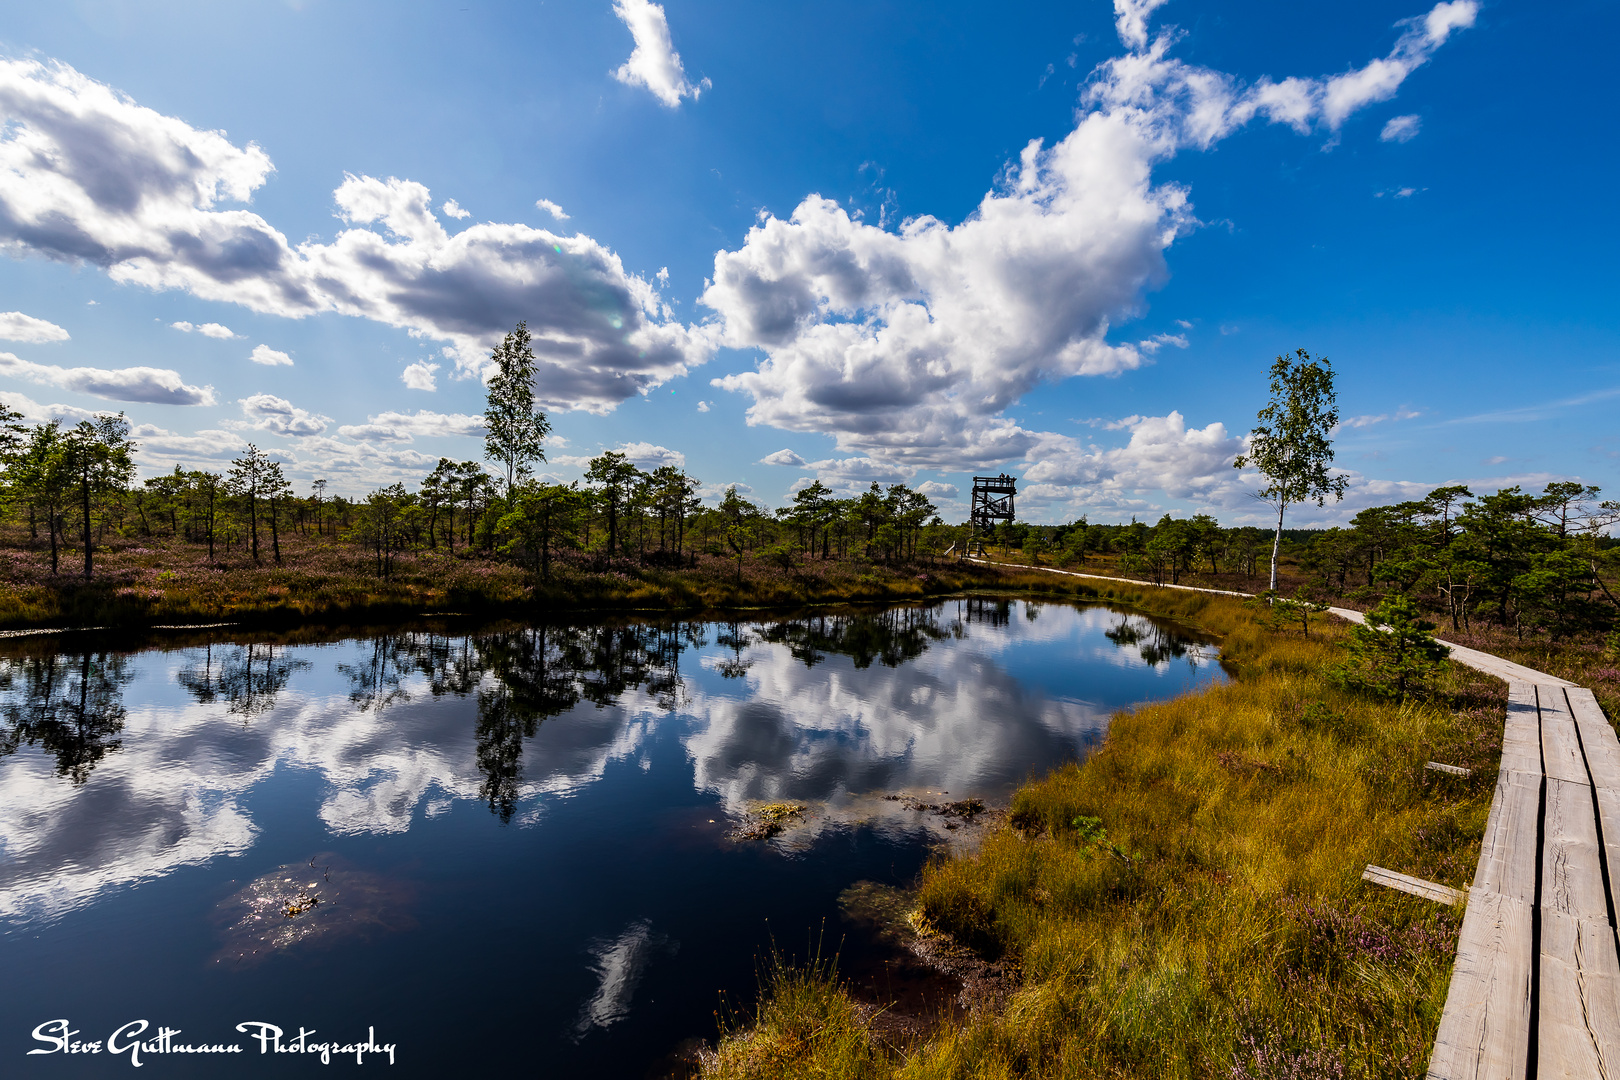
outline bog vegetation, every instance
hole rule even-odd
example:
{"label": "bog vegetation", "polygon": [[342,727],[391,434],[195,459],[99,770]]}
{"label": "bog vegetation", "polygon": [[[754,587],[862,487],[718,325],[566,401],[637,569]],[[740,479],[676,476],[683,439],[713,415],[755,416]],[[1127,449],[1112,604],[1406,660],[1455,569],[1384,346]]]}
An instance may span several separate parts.
{"label": "bog vegetation", "polygon": [[[925,1038],[895,1040],[872,1017],[885,1003],[858,1000],[827,965],[772,970],[756,1011],[728,1029],[704,1068],[708,1077],[1153,1077],[1157,1078],[1422,1077],[1450,975],[1459,916],[1450,908],[1363,883],[1359,874],[1371,862],[1460,888],[1471,878],[1499,760],[1505,689],[1463,668],[1411,675],[1406,698],[1351,685],[1328,674],[1345,657],[1343,624],[1267,630],[1264,611],[1234,598],[1159,594],[1142,597],[1144,605],[1224,633],[1223,658],[1238,676],[1230,683],[1114,717],[1104,745],[1084,764],[1062,768],[1016,793],[1007,826],[990,835],[976,854],[930,864],[913,894],[911,924],[922,935],[945,935],[1017,973],[1006,1004],[940,1020]],[[1430,759],[1472,768],[1460,778],[1424,769]]]}

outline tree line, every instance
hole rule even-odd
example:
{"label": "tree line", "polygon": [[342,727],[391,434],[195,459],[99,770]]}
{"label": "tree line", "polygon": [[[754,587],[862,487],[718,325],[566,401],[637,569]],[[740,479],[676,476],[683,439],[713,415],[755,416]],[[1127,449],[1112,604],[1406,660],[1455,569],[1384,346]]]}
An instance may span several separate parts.
{"label": "tree line", "polygon": [[[0,408],[0,496],[15,523],[26,520],[29,545],[49,549],[51,572],[61,573],[62,552],[77,549],[86,579],[94,574],[94,552],[110,538],[164,537],[204,549],[210,562],[233,552],[256,563],[281,560],[285,534],[360,545],[381,577],[391,576],[401,555],[424,552],[509,559],[546,578],[558,558],[601,571],[618,559],[667,568],[693,564],[699,552],[736,560],[738,575],[750,555],[789,568],[798,561],[850,558],[899,562],[939,556],[965,539],[965,526],[946,524],[926,495],[903,484],[878,485],[846,498],[815,480],[774,511],[727,488],[716,506],[704,505],[700,480],[671,463],[644,470],[618,450],[590,458],[582,480],[563,485],[537,477],[551,425],[534,396],[535,358],[525,324],[521,323],[491,352],[484,461],[443,459],[411,489],[397,482],[355,499],[332,493],[323,478],[298,495],[277,460],[252,443],[221,472],[180,468],[136,484],[131,427],[123,414],[26,425],[18,413]],[[1128,574],[1176,585],[1189,573],[1240,573],[1251,580],[1269,554],[1274,590],[1278,555],[1292,556],[1321,593],[1363,600],[1394,592],[1415,596],[1462,629],[1477,619],[1556,635],[1613,623],[1619,605],[1611,583],[1620,553],[1607,531],[1620,520],[1620,506],[1590,485],[1554,482],[1538,495],[1511,488],[1478,497],[1461,485],[1438,488],[1422,499],[1362,510],[1348,526],[1322,530],[1283,529],[1283,509],[1290,503],[1342,498],[1344,484],[1331,473],[1331,430],[1337,419],[1331,366],[1301,350],[1273,365],[1271,403],[1260,414],[1247,457],[1267,482],[1257,496],[1277,508],[1277,528],[1224,527],[1208,514],[1118,525],[1002,523],[987,540],[1066,567],[1101,558]]]}
{"label": "tree line", "polygon": [[818,480],[774,511],[728,488],[715,507],[703,505],[700,480],[673,464],[642,470],[622,452],[608,451],[590,460],[582,481],[564,485],[537,478],[551,424],[534,399],[535,360],[526,326],[522,323],[491,354],[495,372],[487,386],[485,461],[443,459],[409,491],[405,483],[388,484],[358,499],[328,492],[328,480],[316,480],[306,494],[296,493],[280,462],[253,443],[219,472],[181,468],[137,483],[130,423],[122,412],[68,425],[59,419],[28,426],[15,411],[0,410],[0,493],[14,518],[26,517],[29,545],[49,549],[52,575],[61,573],[63,551],[78,551],[86,580],[94,575],[94,554],[112,538],[167,538],[204,549],[210,562],[233,552],[256,563],[281,562],[283,536],[318,537],[358,544],[370,554],[377,574],[390,577],[400,556],[412,552],[470,553],[512,559],[546,577],[558,555],[588,558],[599,568],[614,558],[672,567],[690,563],[698,550],[738,560],[753,552],[788,566],[797,558],[867,557],[888,560],[914,558],[929,545],[925,532],[945,546],[955,537],[926,497],[901,483],[842,499]]}
{"label": "tree line", "polygon": [[1556,637],[1615,626],[1620,609],[1615,581],[1620,575],[1620,541],[1607,534],[1620,520],[1620,501],[1602,500],[1600,487],[1555,481],[1536,494],[1515,486],[1480,495],[1461,485],[1441,486],[1420,499],[1362,509],[1345,527],[1285,530],[1278,535],[1253,526],[1223,527],[1208,514],[1123,525],[1088,524],[1084,518],[1066,525],[1001,524],[989,542],[1065,568],[1101,561],[1159,584],[1180,584],[1185,575],[1236,573],[1255,579],[1274,542],[1305,573],[1312,588],[1321,596],[1369,603],[1390,594],[1408,595],[1462,631],[1481,620],[1520,632],[1537,631]]}

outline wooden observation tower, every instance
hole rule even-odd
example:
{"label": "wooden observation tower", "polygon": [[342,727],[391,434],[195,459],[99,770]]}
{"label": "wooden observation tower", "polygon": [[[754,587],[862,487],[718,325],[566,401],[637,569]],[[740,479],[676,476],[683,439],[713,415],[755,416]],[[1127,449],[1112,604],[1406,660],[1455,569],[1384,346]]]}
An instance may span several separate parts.
{"label": "wooden observation tower", "polygon": [[1015,511],[1016,478],[1004,473],[997,476],[974,476],[968,537],[964,554],[984,555],[984,538],[998,521],[1013,522]]}

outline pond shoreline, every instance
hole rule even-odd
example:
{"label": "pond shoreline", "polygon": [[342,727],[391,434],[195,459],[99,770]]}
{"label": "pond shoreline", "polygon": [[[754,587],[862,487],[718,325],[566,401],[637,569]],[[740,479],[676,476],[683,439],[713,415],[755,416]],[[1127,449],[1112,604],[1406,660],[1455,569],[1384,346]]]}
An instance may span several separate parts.
{"label": "pond shoreline", "polygon": [[[332,990],[306,1003],[305,1026],[349,1023],[357,994],[380,1030],[419,1026],[425,1010],[466,1030],[503,1031],[510,1015],[536,1016],[550,1055],[606,1076],[644,1076],[644,1050],[715,1034],[711,994],[751,1009],[758,960],[824,928],[854,974],[859,929],[843,927],[841,891],[866,881],[877,892],[910,885],[926,860],[966,852],[1002,818],[995,810],[1031,772],[1092,753],[1117,709],[1221,678],[1210,636],[1119,604],[1025,601],[1003,591],[884,605],[825,605],[791,619],[753,612],[708,625],[662,613],[556,625],[428,621],[367,639],[312,626],[274,634],[212,624],[162,631],[152,648],[132,653],[128,632],[40,633],[5,641],[0,833],[16,852],[0,914],[42,932],[12,936],[10,959],[41,982],[14,988],[65,1016],[125,1010],[133,993],[196,1030],[226,1030],[239,1001],[292,999],[313,978]],[[865,948],[860,971],[878,991],[915,990],[911,1032],[962,989],[918,958]],[[465,956],[500,954],[531,974],[509,984],[496,1016]],[[454,1053],[451,1042],[418,1031],[411,1047],[420,1062]],[[153,945],[125,951],[115,940],[135,920]],[[66,951],[77,971],[48,959]]]}
{"label": "pond shoreline", "polygon": [[602,567],[560,568],[553,578],[543,581],[507,564],[476,557],[421,557],[405,563],[387,580],[353,566],[334,567],[322,561],[330,552],[303,552],[288,543],[286,564],[181,565],[167,549],[104,550],[97,578],[89,582],[67,575],[0,581],[0,639],[21,631],[174,630],[228,622],[245,631],[287,631],[313,627],[384,627],[426,618],[514,619],[554,622],[557,618],[648,617],[724,618],[736,614],[775,614],[813,608],[934,600],[982,592],[1126,602],[1171,591],[1131,579],[1057,577],[1042,568],[953,561],[886,563],[852,559],[801,559],[785,567],[751,557],[740,564],[704,555],[691,567],[665,570],[626,559]]}
{"label": "pond shoreline", "polygon": [[11,625],[0,631],[0,652],[29,652],[56,648],[67,640],[115,641],[118,651],[151,647],[176,648],[244,635],[275,644],[301,644],[408,631],[468,633],[516,624],[561,626],[585,623],[647,622],[664,620],[721,621],[848,614],[901,605],[926,605],[961,599],[988,598],[1118,605],[1149,616],[1168,618],[1220,640],[1219,631],[1200,623],[1195,615],[1209,597],[1127,580],[1115,587],[1074,579],[1057,579],[1036,569],[1012,573],[998,570],[964,574],[968,582],[939,580],[940,585],[966,586],[925,592],[908,590],[888,596],[851,598],[834,596],[768,603],[740,603],[716,607],[563,605],[523,603],[465,605],[463,610],[404,609],[391,605],[365,605],[307,615],[290,608],[232,613],[238,617],[179,623],[109,620],[89,626]]}
{"label": "pond shoreline", "polygon": [[[952,1018],[926,1037],[898,1046],[863,1018],[860,992],[833,979],[778,980],[747,1025],[727,1029],[703,1068],[705,1077],[887,1076],[1068,1073],[1125,1076],[1422,1075],[1450,978],[1458,921],[1449,909],[1364,885],[1359,871],[1374,862],[1461,887],[1473,871],[1498,762],[1505,696],[1494,680],[1461,668],[1445,674],[1432,700],[1401,707],[1344,691],[1327,676],[1347,627],[1328,623],[1306,636],[1265,628],[1256,610],[1231,597],[1141,590],[1136,607],[1217,632],[1233,680],[1115,714],[1103,743],[1086,759],[1025,783],[1012,797],[1010,818],[973,853],[931,862],[915,886],[912,918],[988,962],[1010,964],[1017,982],[1009,1006]],[[1429,758],[1460,762],[1474,770],[1468,780],[1440,779],[1422,768]]]}

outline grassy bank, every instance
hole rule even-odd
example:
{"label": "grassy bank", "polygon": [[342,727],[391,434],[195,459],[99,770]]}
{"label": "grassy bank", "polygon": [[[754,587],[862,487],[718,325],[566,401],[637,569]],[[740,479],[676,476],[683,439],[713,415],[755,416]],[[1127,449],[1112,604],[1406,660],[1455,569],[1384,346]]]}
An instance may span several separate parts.
{"label": "grassy bank", "polygon": [[[312,622],[380,622],[434,611],[522,617],[564,612],[660,611],[692,613],[750,607],[788,607],[813,603],[906,600],[1001,583],[1002,573],[969,566],[887,565],[851,560],[797,560],[786,566],[751,555],[741,560],[698,554],[690,565],[670,569],[645,566],[630,558],[601,561],[559,557],[545,578],[506,561],[477,554],[421,551],[396,556],[385,577],[367,550],[343,541],[308,536],[283,539],[280,563],[265,549],[258,564],[239,552],[208,561],[195,545],[153,540],[142,543],[119,541],[97,552],[95,577],[88,582],[75,572],[51,573],[46,551],[0,546],[0,627],[127,626],[224,621],[280,626]],[[71,558],[62,559],[64,571],[76,566]]]}
{"label": "grassy bank", "polygon": [[[210,560],[194,545],[156,539],[140,542],[117,540],[97,552],[95,576],[87,582],[76,572],[51,573],[46,551],[0,542],[0,629],[87,626],[125,627],[230,621],[270,628],[310,623],[381,623],[437,611],[520,618],[619,612],[716,613],[748,608],[788,609],[812,604],[909,601],[979,589],[1040,595],[1135,600],[1164,593],[1139,582],[1097,583],[1022,568],[946,561],[890,564],[857,559],[794,558],[786,563],[749,553],[739,560],[700,553],[678,569],[649,566],[632,559],[590,560],[574,555],[558,558],[545,578],[507,561],[476,554],[420,551],[397,555],[385,577],[366,550],[345,541],[290,535],[282,540],[280,563],[265,548],[258,563],[239,551]],[[78,565],[64,555],[63,570]]]}
{"label": "grassy bank", "polygon": [[[705,1070],[713,1077],[1418,1077],[1424,1070],[1449,978],[1459,916],[1450,909],[1360,882],[1361,869],[1371,862],[1458,887],[1470,881],[1498,766],[1505,689],[1463,668],[1449,672],[1435,700],[1402,706],[1344,694],[1321,674],[1338,655],[1331,626],[1310,639],[1264,630],[1238,600],[1157,591],[1134,599],[1142,607],[1190,620],[1224,635],[1224,655],[1238,675],[1230,684],[1114,717],[1106,742],[1085,764],[1063,768],[1017,792],[1007,827],[990,836],[976,855],[931,864],[919,884],[914,922],[1016,966],[1020,987],[1004,1009],[943,1025],[922,1043],[898,1048],[872,1036],[863,1010],[826,978],[777,979],[752,1024],[729,1032]],[[1472,767],[1468,779],[1441,776],[1422,768],[1431,759]]]}

